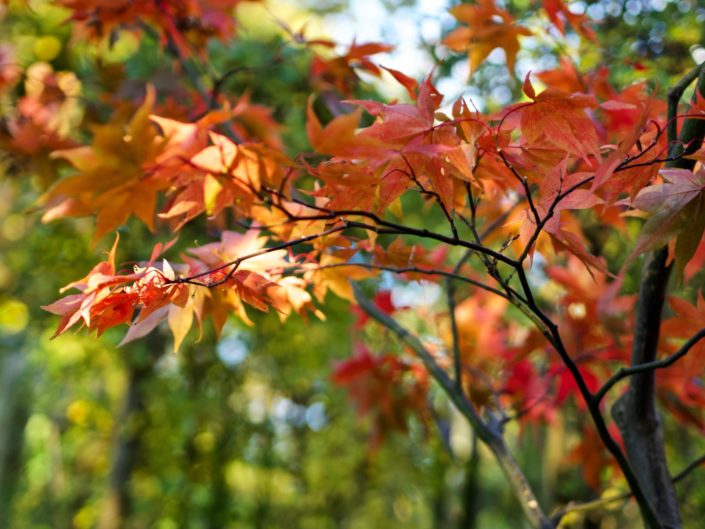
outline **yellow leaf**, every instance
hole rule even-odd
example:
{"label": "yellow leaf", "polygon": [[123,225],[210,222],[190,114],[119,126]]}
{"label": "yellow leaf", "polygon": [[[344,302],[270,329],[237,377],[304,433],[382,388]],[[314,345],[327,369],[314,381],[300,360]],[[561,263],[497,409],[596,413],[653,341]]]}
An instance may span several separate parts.
{"label": "yellow leaf", "polygon": [[216,208],[217,199],[223,187],[220,183],[217,178],[210,174],[207,174],[204,179],[204,200],[207,214],[212,215]]}
{"label": "yellow leaf", "polygon": [[194,317],[194,313],[193,296],[189,295],[188,301],[183,308],[173,304],[169,306],[168,323],[170,328],[174,336],[174,353],[178,352],[179,348],[192,325]]}

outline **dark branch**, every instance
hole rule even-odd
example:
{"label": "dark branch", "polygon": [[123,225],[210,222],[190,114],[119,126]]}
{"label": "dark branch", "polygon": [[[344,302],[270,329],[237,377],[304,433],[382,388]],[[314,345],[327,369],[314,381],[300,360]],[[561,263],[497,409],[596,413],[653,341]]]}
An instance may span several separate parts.
{"label": "dark branch", "polygon": [[704,67],[702,64],[695,67],[689,72],[674,86],[668,91],[668,122],[667,129],[669,146],[677,142],[679,136],[676,117],[678,113],[678,106],[683,94],[687,88],[697,79]]}

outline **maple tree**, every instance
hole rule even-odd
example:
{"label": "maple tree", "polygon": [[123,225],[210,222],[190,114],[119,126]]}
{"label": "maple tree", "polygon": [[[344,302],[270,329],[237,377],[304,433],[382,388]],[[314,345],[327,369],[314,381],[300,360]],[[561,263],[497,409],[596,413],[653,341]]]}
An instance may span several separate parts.
{"label": "maple tree", "polygon": [[[138,105],[108,91],[102,96],[116,107],[109,119],[74,135],[73,128],[85,124],[78,98],[82,88],[77,76],[40,61],[19,72],[9,49],[0,51],[0,90],[13,99],[13,111],[3,122],[2,145],[18,160],[36,164],[48,186],[39,203],[45,222],[67,217],[94,216],[93,243],[115,237],[105,260],[62,290],[63,297],[43,307],[60,318],[56,336],[80,327],[99,335],[114,327],[126,327],[121,344],[143,338],[163,323],[173,332],[174,350],[208,324],[218,336],[231,314],[252,325],[252,310],[325,319],[322,306],[329,292],[350,302],[359,313],[358,328],[378,326],[398,339],[398,355],[359,344],[353,357],[335,367],[332,381],[347,388],[359,412],[374,418],[373,447],[390,431],[405,430],[410,415],[429,423],[427,399],[434,381],[493,453],[532,528],[557,527],[573,504],[549,515],[504,441],[507,424],[549,423],[573,408],[581,438],[570,458],[583,464],[585,481],[599,491],[606,472],[625,483],[625,498],[634,497],[647,528],[674,528],[683,526],[669,468],[661,414],[670,414],[695,437],[705,429],[702,362],[705,328],[704,310],[697,273],[705,259],[705,153],[705,70],[697,65],[670,89],[666,102],[646,81],[623,88],[612,83],[604,68],[582,73],[566,55],[557,69],[526,74],[519,101],[490,112],[481,112],[470,99],[445,100],[432,73],[420,82],[373,59],[392,48],[382,43],[350,43],[342,52],[332,40],[310,38],[278,21],[292,43],[311,53],[311,95],[306,108],[306,134],[313,152],[291,152],[272,111],[246,94],[229,94],[222,88],[230,72],[209,79],[195,65],[206,60],[208,39],[238,39],[231,11],[240,1],[63,2],[76,38],[101,40],[129,31],[155,36],[185,88],[192,108],[179,108],[147,81]],[[512,76],[523,38],[536,34],[499,3],[483,0],[450,9],[459,25],[439,44],[454,52],[468,52],[471,77],[497,48],[502,49]],[[440,285],[447,301],[424,321],[404,321],[412,310],[395,302],[380,280],[391,273],[397,282],[426,281]],[[153,232],[162,226],[177,235],[156,243],[147,261],[118,260],[121,237],[110,235],[135,218]],[[574,13],[565,1],[543,1],[545,17],[560,35],[572,30],[591,42],[599,39],[586,16]],[[386,70],[408,96],[406,102],[355,99],[361,73],[380,78]],[[205,225],[211,243],[184,245],[177,236],[188,227]],[[619,246],[616,253],[594,235],[599,227]],[[632,217],[645,218],[634,241]],[[691,85],[695,85],[690,103],[680,101]],[[442,223],[423,221],[437,214]]]}

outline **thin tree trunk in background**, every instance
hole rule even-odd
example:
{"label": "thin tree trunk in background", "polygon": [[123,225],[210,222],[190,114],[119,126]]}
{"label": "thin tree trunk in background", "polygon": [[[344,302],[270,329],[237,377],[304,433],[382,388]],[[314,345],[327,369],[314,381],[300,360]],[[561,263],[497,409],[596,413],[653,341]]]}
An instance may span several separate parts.
{"label": "thin tree trunk in background", "polygon": [[448,504],[448,492],[446,484],[446,475],[452,458],[446,456],[445,452],[435,454],[431,468],[431,476],[428,482],[429,484],[430,507],[432,514],[432,525],[433,529],[446,529],[451,521]]}
{"label": "thin tree trunk in background", "polygon": [[459,529],[475,529],[477,526],[476,522],[480,509],[480,503],[478,499],[481,489],[479,485],[479,468],[480,458],[478,448],[478,440],[477,435],[473,430],[473,438],[472,449],[469,460],[467,461],[465,469],[465,478],[462,491],[462,511],[459,525]]}
{"label": "thin tree trunk in background", "polygon": [[145,400],[142,386],[144,381],[151,377],[153,364],[141,365],[131,362],[128,366],[128,380],[123,409],[117,422],[117,437],[115,443],[107,493],[103,505],[99,523],[99,529],[120,529],[128,527],[127,522],[132,511],[132,500],[129,488],[131,476],[136,465],[140,442],[145,426],[144,412],[145,408]]}
{"label": "thin tree trunk in background", "polygon": [[225,472],[230,452],[230,449],[234,441],[234,429],[233,422],[226,419],[223,422],[223,431],[218,437],[212,456],[212,464],[210,473],[211,481],[211,490],[212,500],[209,508],[208,523],[209,529],[222,529],[226,526],[230,516],[230,503],[232,497],[225,478]]}
{"label": "thin tree trunk in background", "polygon": [[25,366],[24,349],[21,344],[21,340],[12,340],[12,344],[5,341],[1,344],[5,352],[0,358],[0,527],[5,528],[10,527],[12,508],[12,501],[22,467],[22,452],[25,427],[28,415],[26,390],[24,386],[24,376]]}
{"label": "thin tree trunk in background", "polygon": [[557,483],[559,471],[565,457],[564,449],[565,443],[565,425],[560,415],[555,418],[553,422],[545,427],[542,433],[544,437],[543,443],[543,452],[541,460],[541,496],[545,505],[555,505],[557,502],[557,493],[560,489],[560,485]]}
{"label": "thin tree trunk in background", "polygon": [[268,519],[270,514],[272,503],[272,477],[271,470],[273,467],[273,440],[274,435],[271,423],[265,423],[262,442],[262,451],[258,460],[260,471],[260,476],[256,478],[256,494],[253,524],[254,529],[267,529],[269,525]]}

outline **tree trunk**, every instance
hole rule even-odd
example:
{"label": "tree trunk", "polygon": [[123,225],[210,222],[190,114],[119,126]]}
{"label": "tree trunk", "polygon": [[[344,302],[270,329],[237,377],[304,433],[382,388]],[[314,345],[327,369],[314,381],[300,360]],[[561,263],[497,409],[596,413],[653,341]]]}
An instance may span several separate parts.
{"label": "tree trunk", "polygon": [[[677,501],[666,462],[661,421],[655,402],[655,373],[651,371],[631,377],[629,390],[615,404],[611,412],[621,431],[629,461],[646,496],[665,528],[674,529],[681,527]],[[671,267],[666,265],[668,251],[666,247],[651,255],[645,264],[642,275],[631,364],[636,365],[656,359],[662,310]]]}

